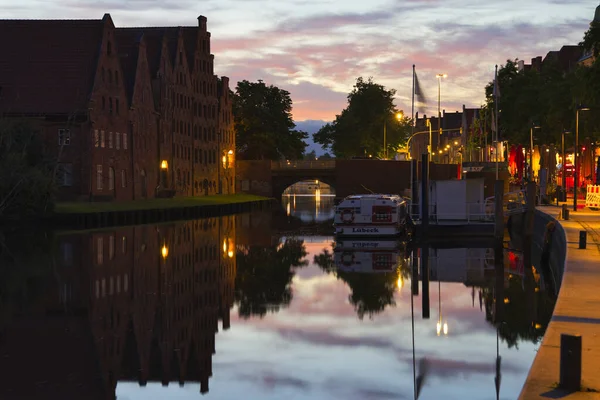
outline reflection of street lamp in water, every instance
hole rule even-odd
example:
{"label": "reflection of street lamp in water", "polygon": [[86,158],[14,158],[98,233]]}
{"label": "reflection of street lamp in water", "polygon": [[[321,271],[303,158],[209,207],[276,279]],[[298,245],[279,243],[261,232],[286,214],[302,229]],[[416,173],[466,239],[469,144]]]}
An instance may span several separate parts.
{"label": "reflection of street lamp in water", "polygon": [[443,320],[441,306],[441,282],[439,276],[438,278],[438,287],[439,309],[439,317],[438,321],[436,325],[436,332],[439,337],[442,332],[443,332],[444,336],[448,334],[448,327],[447,322],[444,322]]}
{"label": "reflection of street lamp in water", "polygon": [[402,275],[399,275],[396,283],[397,285],[398,291],[400,292],[404,286],[404,279]]}

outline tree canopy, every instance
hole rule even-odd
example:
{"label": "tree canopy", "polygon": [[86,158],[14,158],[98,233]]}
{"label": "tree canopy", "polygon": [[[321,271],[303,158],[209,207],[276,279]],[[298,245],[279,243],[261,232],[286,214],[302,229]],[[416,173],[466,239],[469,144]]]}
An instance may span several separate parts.
{"label": "tree canopy", "polygon": [[0,217],[15,219],[48,213],[53,210],[55,189],[54,177],[56,173],[57,164],[55,159],[47,154],[39,131],[26,121],[18,120],[0,120]]}
{"label": "tree canopy", "polygon": [[306,266],[307,262],[304,258],[307,254],[303,240],[289,238],[281,246],[275,245],[269,247],[251,246],[243,250],[239,249],[237,253],[237,272],[235,280],[235,300],[239,308],[239,315],[243,318],[254,316],[264,317],[268,312],[277,312],[282,307],[286,307],[290,304],[292,297],[291,283],[295,274],[293,268]]}
{"label": "tree canopy", "polygon": [[[578,105],[583,104],[592,108],[600,108],[600,65],[597,61],[590,67],[579,66],[570,71],[564,71],[554,59],[546,59],[539,71],[533,68],[519,71],[517,67],[518,60],[507,60],[506,64],[500,67],[498,73],[498,80],[501,93],[498,99],[500,139],[528,146],[530,139],[530,131],[533,126],[540,127],[534,134],[535,142],[546,144],[560,144],[562,131],[575,132],[575,113]],[[580,135],[597,137],[600,130],[600,113],[586,113],[580,115]],[[482,108],[481,117],[477,125],[483,125],[483,132],[490,132],[491,115],[495,106],[495,100],[493,94],[493,81],[486,86],[486,103]]]}
{"label": "tree canopy", "polygon": [[593,56],[597,58],[600,54],[600,21],[594,21],[590,24],[590,28],[585,32],[583,41],[578,44],[587,52],[591,52]]}
{"label": "tree canopy", "polygon": [[289,92],[272,85],[267,86],[263,81],[253,82],[245,80],[238,83],[233,99],[234,128],[236,133],[236,144],[239,159],[251,159],[258,160],[268,159],[272,160],[291,159],[301,159],[306,146],[304,139],[308,138],[308,134],[302,131],[294,130],[296,126],[291,116],[292,102]]}
{"label": "tree canopy", "polygon": [[324,149],[329,149],[335,157],[344,158],[359,156],[378,155],[382,157],[386,154],[384,146],[384,128],[386,132],[387,155],[393,155],[396,149],[408,139],[411,124],[410,119],[402,117],[399,121],[397,117],[398,111],[393,102],[396,91],[375,83],[371,78],[365,80],[359,76],[351,92],[347,96],[348,103],[346,108],[339,114],[333,122],[325,125],[312,136],[315,142],[321,144]]}

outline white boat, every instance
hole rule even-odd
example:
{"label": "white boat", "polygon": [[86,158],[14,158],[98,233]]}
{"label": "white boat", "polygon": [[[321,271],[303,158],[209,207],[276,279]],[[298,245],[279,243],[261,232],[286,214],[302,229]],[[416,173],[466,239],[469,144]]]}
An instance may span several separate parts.
{"label": "white boat", "polygon": [[379,237],[407,235],[412,232],[412,224],[408,211],[408,202],[400,196],[385,194],[366,194],[362,195],[352,195],[345,198],[336,206],[334,220],[335,233],[339,236],[368,236]]}

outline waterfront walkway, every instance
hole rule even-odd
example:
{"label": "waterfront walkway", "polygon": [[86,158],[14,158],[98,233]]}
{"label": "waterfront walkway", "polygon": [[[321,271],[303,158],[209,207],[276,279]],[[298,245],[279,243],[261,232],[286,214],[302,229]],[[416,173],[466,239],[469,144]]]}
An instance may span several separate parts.
{"label": "waterfront walkway", "polygon": [[[567,241],[566,263],[562,284],[552,318],[536,356],[519,399],[525,400],[536,399],[600,399],[600,211],[592,211],[585,209],[570,213],[570,217],[567,221],[560,219],[560,207],[549,206],[536,209],[557,219],[564,229]],[[569,394],[558,389],[560,365],[560,337],[562,333],[582,335],[582,391]],[[587,249],[579,249],[579,235],[582,230],[587,231]]]}

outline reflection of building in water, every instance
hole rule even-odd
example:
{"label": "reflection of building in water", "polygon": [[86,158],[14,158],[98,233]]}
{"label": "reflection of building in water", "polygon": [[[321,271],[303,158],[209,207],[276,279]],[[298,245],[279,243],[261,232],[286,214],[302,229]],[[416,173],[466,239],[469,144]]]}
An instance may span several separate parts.
{"label": "reflection of building in water", "polygon": [[[494,277],[495,272],[494,255],[494,250],[491,248],[429,248],[430,281],[435,281],[464,283],[468,286],[483,286],[490,277]],[[522,252],[512,249],[504,249],[504,257],[505,285],[508,285],[509,276],[523,274],[523,259]],[[417,262],[420,264],[420,257]]]}
{"label": "reflection of building in water", "polygon": [[[63,393],[60,389],[61,383],[78,391],[64,393],[61,398],[114,398],[117,381],[137,381],[142,386],[153,380],[166,385],[170,382],[199,382],[202,394],[208,391],[208,380],[212,373],[212,355],[215,351],[215,335],[221,318],[224,330],[230,326],[229,311],[233,303],[235,273],[235,218],[231,216],[172,224],[118,228],[89,234],[60,236],[58,253],[55,262],[54,283],[47,282],[45,296],[37,307],[36,313],[21,319],[29,321],[25,324],[9,323],[3,347],[21,349],[37,348],[40,352],[26,359],[36,359],[35,365],[45,368],[45,375],[35,378],[40,382],[48,382],[45,390],[56,396]],[[0,361],[9,363],[1,369],[16,376],[0,389],[0,398],[28,397],[27,386],[35,387],[34,382],[22,382],[31,375],[31,368],[24,365],[23,354],[14,353]],[[42,337],[46,347],[40,350],[39,341]],[[40,391],[34,398],[44,398],[44,391]],[[23,369],[14,367],[23,364]]]}

